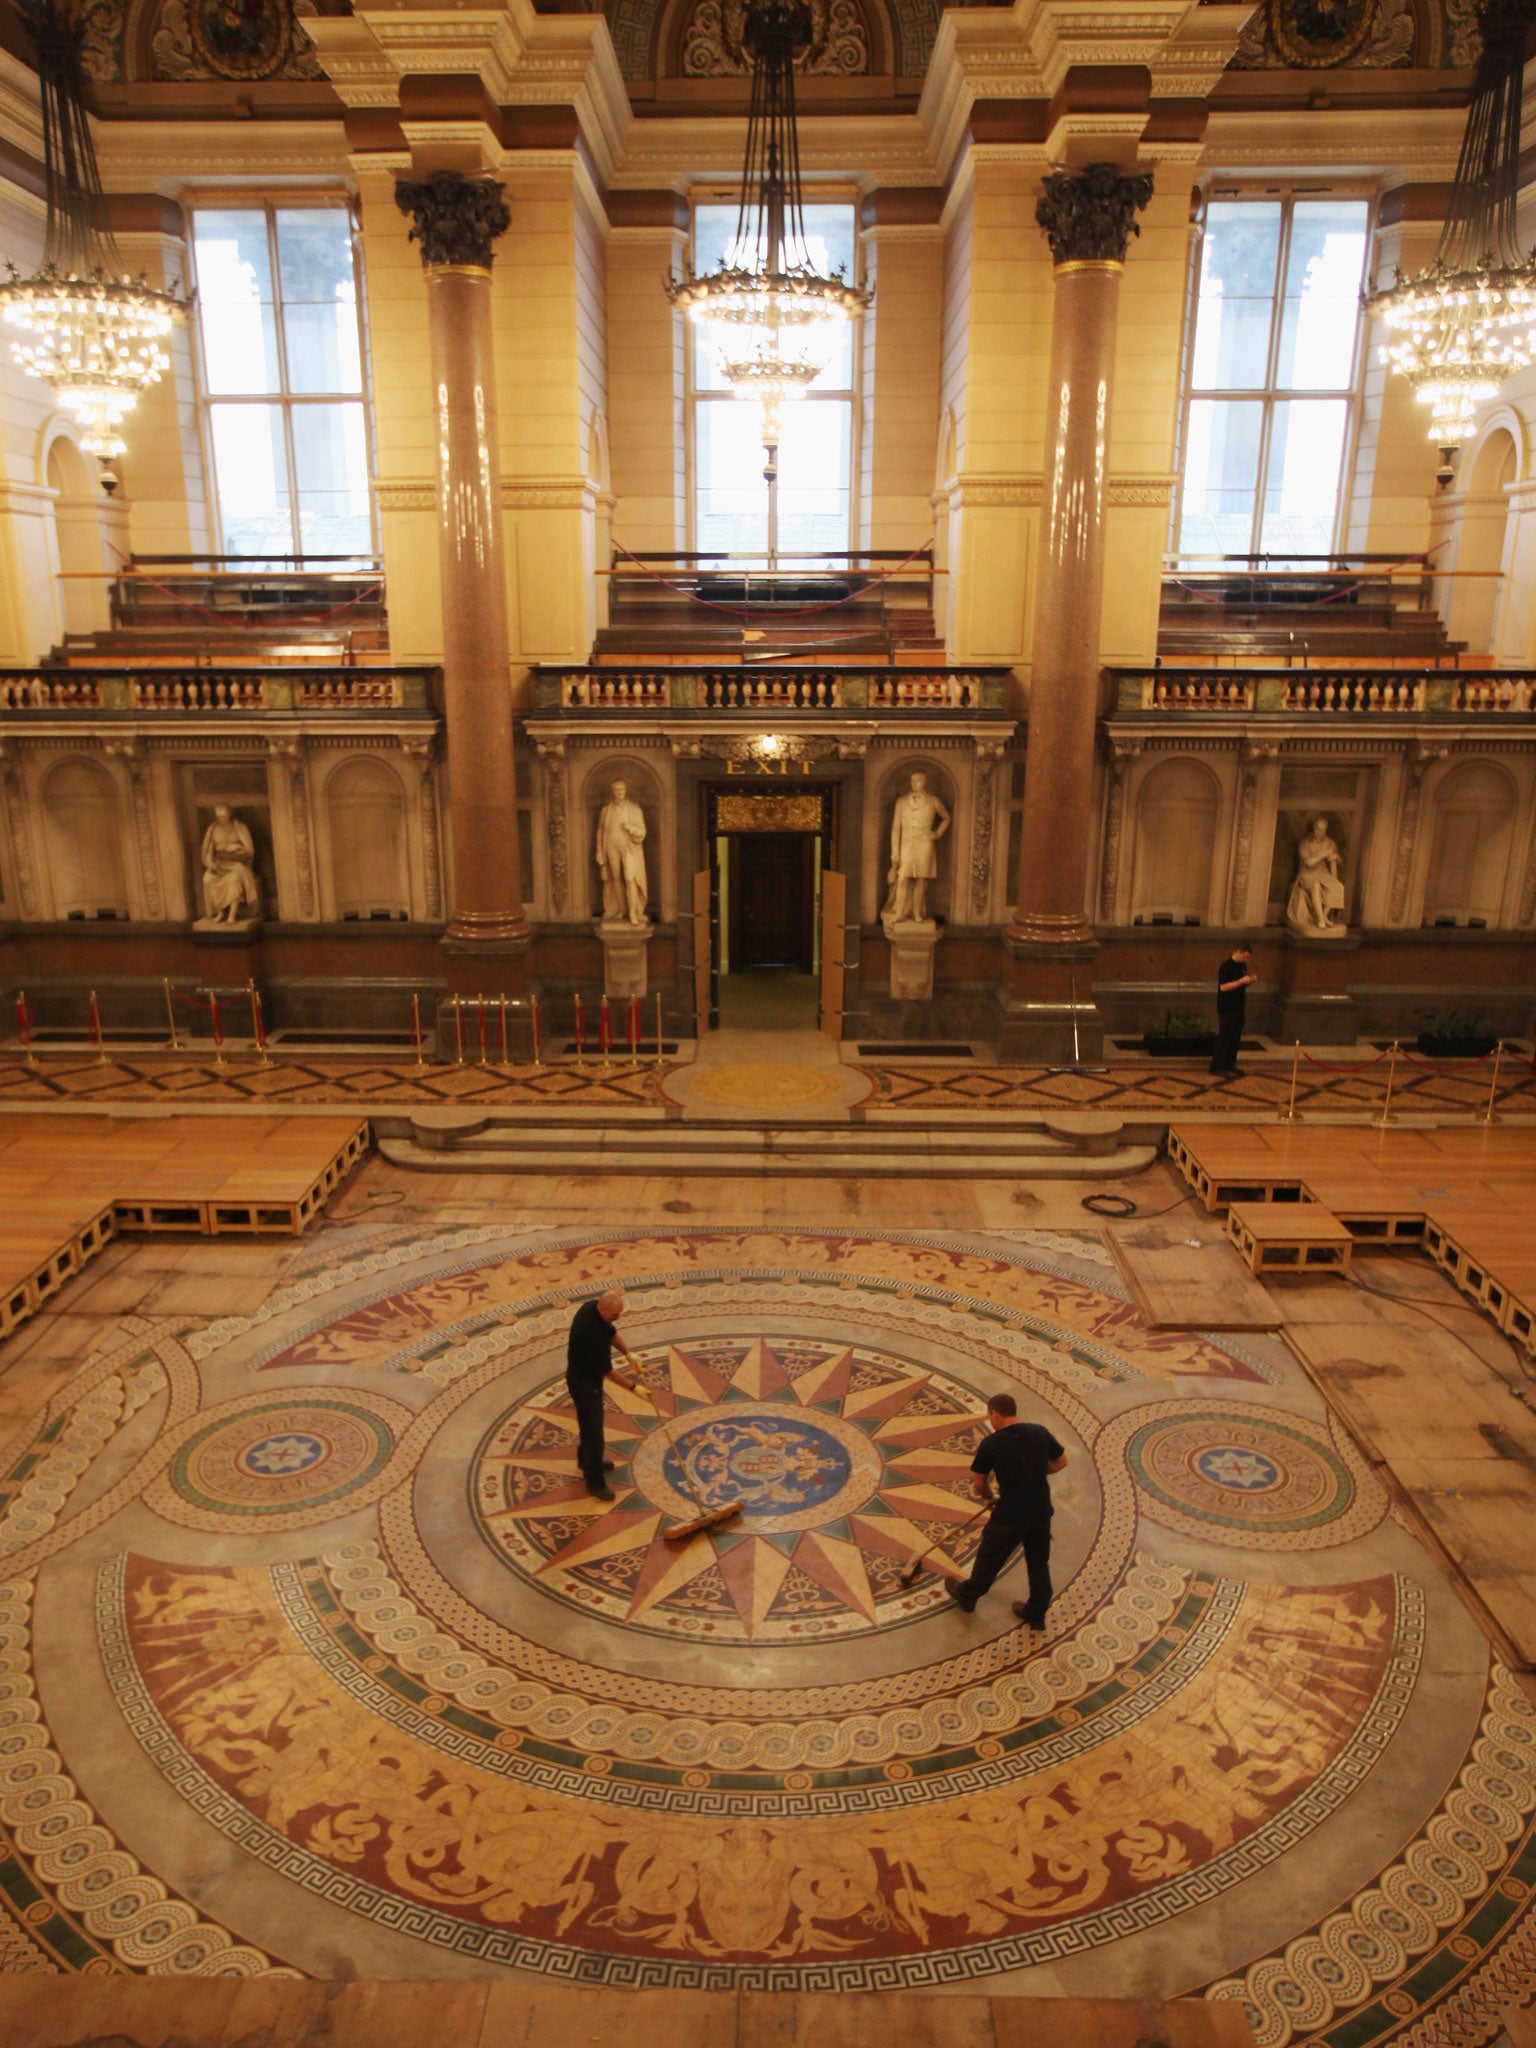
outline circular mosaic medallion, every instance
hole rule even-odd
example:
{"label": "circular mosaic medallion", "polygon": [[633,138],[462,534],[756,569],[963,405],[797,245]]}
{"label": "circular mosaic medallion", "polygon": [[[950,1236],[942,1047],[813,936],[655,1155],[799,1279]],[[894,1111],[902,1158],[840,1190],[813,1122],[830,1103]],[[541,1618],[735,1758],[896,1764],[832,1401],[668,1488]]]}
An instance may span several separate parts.
{"label": "circular mosaic medallion", "polygon": [[383,1420],[362,1407],[342,1401],[307,1400],[296,1404],[270,1403],[211,1425],[182,1444],[168,1475],[175,1494],[196,1507],[243,1515],[259,1516],[326,1505],[355,1490],[382,1468],[394,1448],[394,1438]]}
{"label": "circular mosaic medallion", "polygon": [[1385,1504],[1379,1488],[1335,1446],[1291,1416],[1281,1419],[1264,1411],[1162,1409],[1153,1421],[1141,1410],[1121,1419],[1126,1457],[1149,1514],[1198,1535],[1270,1548],[1304,1548],[1347,1541],[1376,1524]]}
{"label": "circular mosaic medallion", "polygon": [[[762,1642],[817,1640],[907,1621],[946,1605],[942,1567],[903,1589],[900,1573],[935,1541],[963,1572],[979,1538],[969,1467],[986,1422],[984,1397],[947,1376],[876,1349],[800,1337],[699,1339],[687,1350],[661,1344],[635,1353],[658,1407],[611,1384],[605,1423],[613,1502],[588,1495],[575,1466],[576,1422],[562,1376],[500,1416],[480,1445],[470,1474],[470,1497],[479,1531],[498,1556],[554,1596],[615,1621],[665,1635]],[[731,1500],[742,1512],[707,1540],[671,1546],[666,1529]]]}

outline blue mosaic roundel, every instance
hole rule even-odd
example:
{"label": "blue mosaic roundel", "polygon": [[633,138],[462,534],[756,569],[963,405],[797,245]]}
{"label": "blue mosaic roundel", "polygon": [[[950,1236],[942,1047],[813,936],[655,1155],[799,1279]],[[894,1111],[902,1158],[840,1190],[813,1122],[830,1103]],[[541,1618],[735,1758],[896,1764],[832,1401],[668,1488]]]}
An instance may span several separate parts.
{"label": "blue mosaic roundel", "polygon": [[1197,1471],[1208,1481],[1231,1491],[1250,1494],[1267,1491],[1279,1484],[1284,1476],[1275,1462],[1250,1448],[1233,1445],[1213,1445],[1199,1453],[1194,1461]]}
{"label": "blue mosaic roundel", "polygon": [[849,1482],[853,1468],[847,1449],[829,1432],[802,1418],[752,1413],[739,1418],[718,1417],[689,1430],[679,1431],[661,1466],[668,1484],[687,1497],[694,1491],[706,1506],[739,1498],[744,1514],[779,1515],[817,1507],[837,1495]]}
{"label": "blue mosaic roundel", "polygon": [[241,1452],[239,1461],[246,1471],[259,1477],[284,1477],[310,1469],[326,1455],[328,1446],[318,1437],[303,1432],[288,1432],[261,1438]]}

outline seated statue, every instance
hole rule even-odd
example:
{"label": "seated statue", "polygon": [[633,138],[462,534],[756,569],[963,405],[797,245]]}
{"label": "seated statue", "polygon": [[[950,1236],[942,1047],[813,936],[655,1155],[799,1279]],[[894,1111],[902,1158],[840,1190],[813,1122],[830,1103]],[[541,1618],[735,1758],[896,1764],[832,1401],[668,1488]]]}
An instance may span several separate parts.
{"label": "seated statue", "polygon": [[1286,923],[1292,931],[1305,936],[1343,935],[1345,891],[1340,875],[1341,857],[1324,818],[1319,816],[1297,846],[1298,868],[1286,908]]}
{"label": "seated statue", "polygon": [[220,802],[202,840],[204,918],[200,922],[232,924],[257,920],[260,915],[260,894],[255,875],[255,851],[252,835],[244,822],[233,816],[228,805]]}

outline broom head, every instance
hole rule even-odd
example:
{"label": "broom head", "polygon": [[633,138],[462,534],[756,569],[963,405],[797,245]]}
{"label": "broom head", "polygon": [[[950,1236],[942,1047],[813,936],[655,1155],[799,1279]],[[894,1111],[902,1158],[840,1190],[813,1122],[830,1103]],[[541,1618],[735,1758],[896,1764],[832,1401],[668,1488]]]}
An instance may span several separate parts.
{"label": "broom head", "polygon": [[672,1544],[681,1543],[698,1534],[703,1533],[737,1516],[741,1511],[741,1501],[732,1501],[723,1505],[712,1508],[688,1521],[674,1524],[663,1530],[664,1540]]}

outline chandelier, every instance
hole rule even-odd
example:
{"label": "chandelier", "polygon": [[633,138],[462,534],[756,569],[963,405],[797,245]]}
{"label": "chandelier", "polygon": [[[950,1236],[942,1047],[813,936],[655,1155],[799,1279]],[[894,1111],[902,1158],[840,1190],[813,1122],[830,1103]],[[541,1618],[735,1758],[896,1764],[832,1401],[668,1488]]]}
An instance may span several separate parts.
{"label": "chandelier", "polygon": [[741,42],[753,65],[741,197],[734,236],[723,263],[700,278],[689,267],[683,279],[667,281],[669,300],[688,314],[716,371],[738,396],[757,400],[772,481],[784,403],[803,394],[832,359],[844,324],[869,305],[874,294],[849,285],[839,271],[825,276],[816,270],[806,239],[794,93],[794,58],[811,37],[811,11],[797,0],[747,0]]}
{"label": "chandelier", "polygon": [[1483,40],[1478,72],[1448,207],[1435,255],[1424,271],[1364,297],[1365,310],[1382,318],[1390,332],[1383,359],[1413,385],[1418,400],[1432,411],[1428,438],[1450,454],[1470,436],[1477,408],[1496,394],[1506,379],[1536,356],[1536,256],[1523,257],[1516,239],[1524,61],[1533,0],[1484,0],[1478,11]]}
{"label": "chandelier", "polygon": [[144,390],[170,367],[164,341],[185,312],[185,299],[131,279],[107,223],[106,203],[86,112],[81,20],[65,12],[60,0],[19,0],[37,55],[43,126],[46,186],[45,245],[41,269],[23,278],[12,263],[0,288],[0,316],[17,334],[11,353],[23,370],[49,384],[81,429],[81,445],[105,461],[125,452],[119,426]]}

